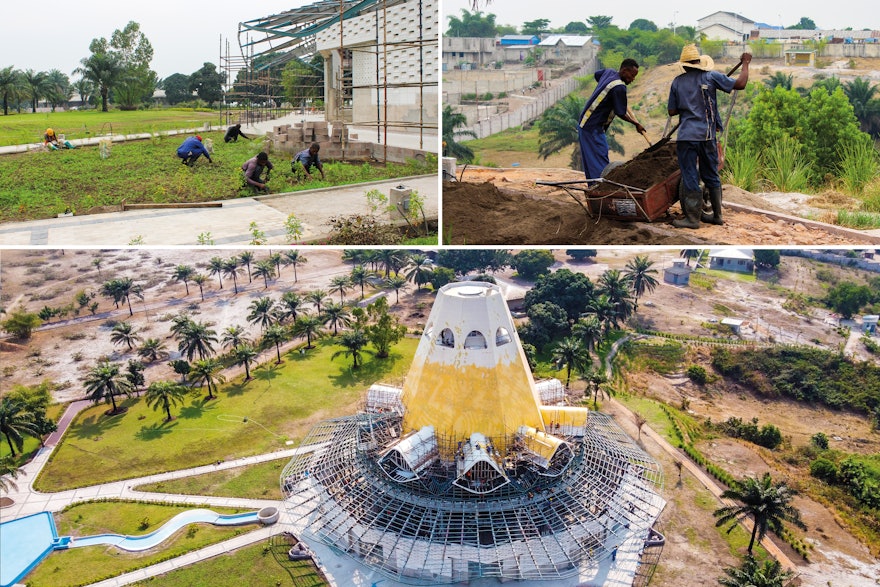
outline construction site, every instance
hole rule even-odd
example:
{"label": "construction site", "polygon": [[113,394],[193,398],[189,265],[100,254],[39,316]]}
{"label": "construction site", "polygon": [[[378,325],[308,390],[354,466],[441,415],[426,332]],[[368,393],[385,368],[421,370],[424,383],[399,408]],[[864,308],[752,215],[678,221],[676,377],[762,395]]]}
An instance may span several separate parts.
{"label": "construction site", "polygon": [[300,452],[282,471],[281,484],[293,530],[315,549],[326,547],[334,555],[347,555],[391,584],[436,585],[459,583],[486,585],[515,580],[524,585],[647,585],[666,541],[653,527],[666,505],[660,492],[664,479],[659,464],[605,414],[567,404],[565,390],[557,379],[534,382],[501,289],[489,283],[451,283],[440,289],[403,387],[372,385],[359,414],[318,423],[303,440]]}
{"label": "construction site", "polygon": [[438,58],[438,8],[435,0],[326,0],[240,23],[236,48],[230,41],[221,39],[220,69],[226,79],[222,114],[227,124],[248,124],[276,119],[285,114],[296,122],[275,127],[271,137],[273,148],[286,152],[298,152],[314,141],[324,145],[323,158],[332,159],[399,161],[437,150]]}

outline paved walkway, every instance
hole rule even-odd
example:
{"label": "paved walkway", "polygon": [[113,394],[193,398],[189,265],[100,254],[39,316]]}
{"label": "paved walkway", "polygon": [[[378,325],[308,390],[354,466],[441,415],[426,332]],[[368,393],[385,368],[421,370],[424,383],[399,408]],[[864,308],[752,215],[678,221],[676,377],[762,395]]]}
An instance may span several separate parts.
{"label": "paved walkway", "polygon": [[[170,208],[135,210],[0,224],[0,245],[69,247],[96,246],[126,246],[134,243],[151,246],[164,245],[199,245],[199,234],[210,233],[214,245],[245,246],[254,240],[249,227],[252,222],[266,235],[266,244],[289,244],[284,226],[289,214],[294,214],[303,225],[303,234],[298,242],[319,244],[329,233],[329,217],[370,213],[365,193],[374,188],[387,194],[391,188],[402,185],[416,190],[425,202],[425,216],[430,220],[438,219],[440,184],[437,174],[282,194],[226,200],[218,207]],[[393,219],[396,224],[406,224],[402,219]]]}

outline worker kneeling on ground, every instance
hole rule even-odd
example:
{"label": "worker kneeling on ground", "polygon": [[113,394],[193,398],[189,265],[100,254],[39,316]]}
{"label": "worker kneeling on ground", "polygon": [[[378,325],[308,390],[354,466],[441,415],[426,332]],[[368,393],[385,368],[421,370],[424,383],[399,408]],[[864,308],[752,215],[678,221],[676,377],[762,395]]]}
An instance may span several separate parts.
{"label": "worker kneeling on ground", "polygon": [[61,141],[57,136],[52,128],[47,128],[43,138],[44,146],[48,147],[51,150],[58,150],[62,148],[73,149],[76,147],[69,141],[65,140]]}
{"label": "worker kneeling on ground", "polygon": [[[679,62],[683,72],[672,81],[668,103],[668,115],[673,116],[678,115],[680,124],[677,139],[677,154],[681,175],[682,186],[681,205],[685,218],[673,221],[674,226],[694,229],[699,228],[701,221],[718,225],[722,225],[722,191],[718,168],[718,157],[716,133],[721,130],[721,120],[717,110],[716,90],[720,89],[726,93],[745,88],[748,81],[751,54],[743,53],[741,57],[742,69],[736,80],[713,70],[714,63],[710,56],[701,55],[694,44],[683,47]],[[702,214],[702,192],[699,185],[700,177],[708,189],[713,215]]]}
{"label": "worker kneeling on ground", "polygon": [[603,69],[595,72],[594,76],[598,83],[591,96],[586,103],[579,119],[578,134],[583,166],[587,179],[595,179],[600,177],[602,172],[609,162],[606,132],[615,115],[634,125],[640,134],[645,132],[645,128],[628,114],[627,107],[626,85],[631,84],[639,72],[639,66],[635,60],[627,58],[622,63],[618,71],[611,69]]}
{"label": "worker kneeling on ground", "polygon": [[246,136],[241,130],[241,124],[236,124],[228,128],[224,136],[224,142],[237,142],[238,137],[241,137],[250,140],[250,137]]}
{"label": "worker kneeling on ground", "polygon": [[202,137],[198,135],[188,138],[177,148],[177,156],[182,159],[182,163],[188,166],[193,165],[199,157],[203,155],[207,158],[210,163],[212,160],[210,154],[206,147],[202,143]]}
{"label": "worker kneeling on ground", "polygon": [[[245,162],[242,166],[244,173],[246,183],[254,190],[268,193],[268,189],[267,184],[269,180],[270,173],[274,166],[269,160],[267,153],[262,152]],[[265,169],[265,177],[262,176]]]}
{"label": "worker kneeling on ground", "polygon": [[307,179],[312,180],[311,170],[316,169],[321,173],[322,180],[325,179],[323,165],[319,158],[320,145],[317,143],[312,143],[309,149],[304,150],[296,154],[291,163],[291,171],[296,174],[299,170],[303,170]]}

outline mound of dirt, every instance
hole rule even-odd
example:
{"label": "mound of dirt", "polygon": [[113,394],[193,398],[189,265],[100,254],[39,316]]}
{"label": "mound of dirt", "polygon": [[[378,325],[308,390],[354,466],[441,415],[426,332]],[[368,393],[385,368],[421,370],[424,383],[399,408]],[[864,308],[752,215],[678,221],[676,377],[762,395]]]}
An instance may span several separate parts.
{"label": "mound of dirt", "polygon": [[645,150],[633,159],[611,170],[605,175],[605,179],[618,183],[642,189],[647,189],[664,181],[679,168],[674,142],[670,142],[655,151]]}

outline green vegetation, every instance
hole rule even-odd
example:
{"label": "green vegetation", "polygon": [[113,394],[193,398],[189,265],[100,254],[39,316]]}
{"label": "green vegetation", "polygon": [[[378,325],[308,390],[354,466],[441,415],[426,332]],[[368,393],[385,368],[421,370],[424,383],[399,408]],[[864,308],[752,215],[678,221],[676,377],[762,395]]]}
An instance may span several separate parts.
{"label": "green vegetation", "polygon": [[138,486],[136,490],[163,493],[175,493],[191,495],[204,495],[258,499],[283,499],[280,487],[280,474],[289,459],[280,459],[254,465],[207,473],[195,476]]}
{"label": "green vegetation", "polygon": [[[156,549],[140,553],[130,553],[106,546],[93,546],[52,552],[25,580],[32,587],[71,587],[85,585],[166,560],[255,529],[256,525],[240,527],[221,527],[208,524],[196,524],[183,529]],[[164,505],[141,502],[124,502],[110,501],[75,504],[56,516],[59,535],[85,536],[104,533],[114,533],[126,535],[141,535],[153,531],[177,514],[193,508],[193,505]],[[237,511],[211,508],[219,513],[237,513]]]}
{"label": "green vegetation", "polygon": [[759,429],[757,416],[750,421],[744,422],[741,418],[735,417],[731,417],[717,426],[720,430],[729,436],[736,438],[741,438],[749,442],[771,449],[777,448],[782,442],[782,436],[780,431],[774,424],[766,424]]}
{"label": "green vegetation", "polygon": [[337,413],[352,409],[363,392],[372,382],[400,380],[409,366],[418,341],[404,338],[391,352],[389,359],[370,359],[355,372],[346,364],[331,362],[330,358],[337,347],[331,339],[315,342],[315,350],[306,353],[290,352],[283,356],[285,362],[280,365],[271,362],[252,370],[253,381],[247,382],[237,379],[218,389],[216,400],[208,401],[203,397],[193,397],[180,409],[175,421],[165,422],[165,415],[151,410],[141,398],[129,398],[119,404],[129,410],[123,414],[105,417],[103,405],[81,411],[35,484],[40,491],[55,491],[194,466],[281,449],[286,441],[301,438],[307,430],[309,417],[325,410]]}
{"label": "green vegetation", "polygon": [[321,574],[311,560],[291,561],[286,557],[291,544],[281,536],[275,536],[267,541],[255,544],[142,582],[134,583],[133,587],[239,587],[243,585],[299,587],[322,587],[326,585]]}

